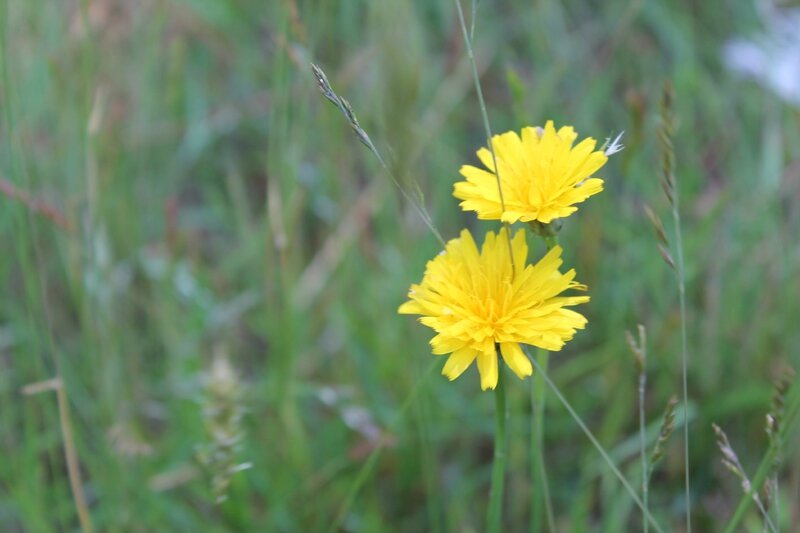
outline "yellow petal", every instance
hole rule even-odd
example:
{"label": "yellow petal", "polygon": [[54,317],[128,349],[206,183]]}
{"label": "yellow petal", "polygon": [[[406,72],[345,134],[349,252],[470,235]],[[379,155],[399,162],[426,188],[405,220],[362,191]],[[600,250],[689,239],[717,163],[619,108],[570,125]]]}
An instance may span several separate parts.
{"label": "yellow petal", "polygon": [[482,390],[495,389],[498,379],[498,358],[494,347],[490,350],[484,351],[478,354],[478,368],[481,380],[481,386]]}
{"label": "yellow petal", "polygon": [[470,366],[475,359],[478,353],[476,350],[469,348],[464,348],[451,354],[448,358],[443,368],[442,373],[444,375],[451,381],[458,377]]}
{"label": "yellow petal", "polygon": [[517,342],[500,343],[501,353],[504,360],[511,370],[522,380],[526,377],[532,375],[533,371],[532,365],[530,361],[524,353]]}
{"label": "yellow petal", "polygon": [[432,349],[433,355],[442,355],[457,351],[465,347],[466,341],[440,334],[432,338],[430,342]]}
{"label": "yellow petal", "polygon": [[422,314],[423,310],[419,303],[414,300],[403,303],[398,309],[398,314]]}

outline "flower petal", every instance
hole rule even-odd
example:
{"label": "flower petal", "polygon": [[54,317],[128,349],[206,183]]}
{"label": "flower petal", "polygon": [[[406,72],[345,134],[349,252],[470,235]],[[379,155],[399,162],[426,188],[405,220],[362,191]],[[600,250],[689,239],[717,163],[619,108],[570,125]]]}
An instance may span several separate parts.
{"label": "flower petal", "polygon": [[423,310],[419,303],[414,300],[403,303],[398,309],[398,314],[422,314]]}
{"label": "flower petal", "polygon": [[477,350],[469,348],[464,348],[451,354],[448,358],[443,368],[442,373],[444,375],[450,380],[454,380],[462,374],[472,363],[475,359],[478,353]]}
{"label": "flower petal", "polygon": [[478,354],[478,368],[481,380],[481,390],[495,389],[498,379],[498,356],[493,345],[491,350],[484,351]]}
{"label": "flower petal", "polygon": [[533,374],[532,364],[517,342],[500,343],[501,353],[505,362],[518,377],[522,379]]}

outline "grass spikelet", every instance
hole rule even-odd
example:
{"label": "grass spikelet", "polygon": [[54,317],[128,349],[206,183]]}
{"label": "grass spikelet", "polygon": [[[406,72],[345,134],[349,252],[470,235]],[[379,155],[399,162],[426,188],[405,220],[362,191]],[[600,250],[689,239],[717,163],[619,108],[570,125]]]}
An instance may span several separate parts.
{"label": "grass spikelet", "polygon": [[664,412],[658,438],[649,459],[648,482],[652,474],[656,464],[663,458],[666,445],[674,429],[675,415],[675,408],[678,403],[678,397],[673,395],[668,402]]}
{"label": "grass spikelet", "polygon": [[204,465],[211,476],[211,485],[215,503],[219,504],[227,500],[227,492],[234,474],[251,467],[251,463],[238,463],[238,455],[244,434],[240,424],[245,409],[241,403],[243,385],[226,356],[220,353],[215,356],[211,369],[204,379],[203,415],[208,441],[197,452],[199,461]]}
{"label": "grass spikelet", "polygon": [[675,132],[675,121],[673,113],[674,97],[674,93],[671,83],[666,83],[663,88],[660,106],[660,124],[657,131],[657,135],[660,151],[661,173],[660,180],[662,188],[671,206],[675,206],[677,198],[675,194],[676,182],[674,172],[675,160],[674,149],[672,140]]}
{"label": "grass spikelet", "polygon": [[759,495],[757,490],[753,490],[753,486],[742,465],[741,464],[735,451],[732,447],[726,434],[718,425],[712,423],[712,427],[718,439],[717,444],[723,456],[721,461],[728,471],[735,475],[740,481],[742,490],[747,494],[752,492],[752,497],[764,519],[766,528],[774,532],[778,532],[770,517]]}
{"label": "grass spikelet", "polygon": [[662,222],[660,218],[646,203],[643,208],[654,230],[657,240],[657,247],[660,254],[669,267],[675,272],[675,262],[669,250],[669,242]]}
{"label": "grass spikelet", "polygon": [[793,370],[787,368],[779,379],[775,382],[770,411],[767,415],[766,432],[770,440],[771,445],[776,445],[780,435],[785,413],[786,394],[790,387],[794,379],[794,374]]}
{"label": "grass spikelet", "polygon": [[637,372],[640,376],[645,373],[646,361],[646,330],[644,326],[640,324],[637,328],[638,336],[638,343],[630,331],[625,331],[626,342],[634,358],[636,365]]}
{"label": "grass spikelet", "polygon": [[765,431],[769,440],[770,448],[773,452],[769,475],[763,486],[765,494],[765,507],[769,510],[773,510],[775,523],[780,525],[780,506],[778,473],[783,462],[783,429],[785,415],[786,395],[794,378],[794,372],[788,367],[775,383],[770,411],[766,415]]}
{"label": "grass spikelet", "polygon": [[351,104],[344,98],[336,94],[323,70],[311,62],[311,68],[322,95],[342,112],[359,141],[367,147],[378,160],[380,164],[389,176],[391,180],[403,196],[413,207],[423,221],[444,248],[445,241],[434,224],[431,216],[423,205],[421,189],[416,182],[411,183],[418,198],[414,198],[401,184],[388,165],[367,133],[360,125]]}

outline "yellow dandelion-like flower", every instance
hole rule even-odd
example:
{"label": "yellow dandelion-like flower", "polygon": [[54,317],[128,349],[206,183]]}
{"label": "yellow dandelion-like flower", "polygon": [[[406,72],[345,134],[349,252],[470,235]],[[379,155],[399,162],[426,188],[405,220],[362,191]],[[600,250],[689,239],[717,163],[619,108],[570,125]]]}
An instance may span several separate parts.
{"label": "yellow dandelion-like flower", "polygon": [[[596,140],[588,137],[573,147],[577,134],[571,126],[565,126],[556,131],[552,121],[548,121],[544,129],[529,127],[523,128],[520,136],[513,131],[493,136],[492,143],[500,173],[503,203],[500,198],[492,155],[486,147],[478,150],[476,154],[488,171],[469,165],[462,166],[459,173],[467,179],[454,185],[454,196],[462,201],[459,205],[466,211],[476,211],[479,219],[499,219],[507,223],[536,221],[548,223],[555,219],[565,217],[578,210],[574,205],[601,191],[604,180],[590,177],[606,163],[608,157],[603,150],[595,150]],[[506,204],[504,213],[501,204]]]}
{"label": "yellow dandelion-like flower", "polygon": [[507,231],[504,227],[498,234],[488,231],[480,253],[469,231],[463,230],[459,238],[449,241],[444,251],[428,263],[421,283],[412,285],[409,294],[410,300],[399,307],[398,313],[422,315],[420,321],[438,333],[430,342],[434,354],[450,354],[442,371],[451,381],[463,373],[476,359],[483,390],[495,388],[498,378],[498,363],[497,344],[505,362],[521,380],[533,373],[532,365],[518,343],[523,343],[554,351],[559,351],[578,329],[583,329],[588,320],[580,314],[565,307],[588,302],[589,296],[558,296],[567,289],[587,289],[574,280],[575,271],[560,272],[562,248],[555,246],[535,265],[526,264],[528,252],[524,231],[518,231],[512,241],[514,269],[511,264],[507,242]]}

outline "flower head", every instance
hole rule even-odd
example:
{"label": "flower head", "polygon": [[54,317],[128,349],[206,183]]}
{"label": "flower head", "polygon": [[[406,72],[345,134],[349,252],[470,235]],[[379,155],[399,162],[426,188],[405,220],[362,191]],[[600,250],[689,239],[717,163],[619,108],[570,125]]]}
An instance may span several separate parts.
{"label": "flower head", "polygon": [[498,234],[488,231],[480,252],[469,231],[463,230],[459,238],[449,241],[444,252],[428,262],[421,284],[411,285],[409,301],[400,306],[399,313],[423,315],[419,321],[433,329],[437,334],[430,342],[434,354],[450,354],[442,371],[451,381],[462,374],[476,359],[483,390],[495,388],[498,378],[498,363],[497,344],[505,362],[520,379],[533,374],[532,366],[518,343],[523,343],[554,351],[560,350],[587,321],[582,315],[565,307],[590,301],[588,296],[558,296],[566,289],[586,289],[574,280],[574,269],[562,274],[558,269],[562,264],[560,247],[554,247],[535,265],[527,264],[528,249],[524,231],[518,231],[512,241],[513,269],[509,255],[507,230],[503,227]]}
{"label": "flower head", "polygon": [[537,221],[547,224],[555,219],[565,217],[577,210],[574,205],[601,191],[604,180],[590,177],[606,163],[607,155],[601,150],[595,150],[596,140],[588,137],[573,147],[577,134],[570,125],[556,130],[552,121],[548,121],[544,129],[528,127],[522,129],[521,136],[512,131],[492,137],[492,144],[499,169],[503,198],[501,203],[492,153],[486,148],[479,149],[476,154],[488,171],[469,165],[462,166],[460,172],[467,180],[455,184],[454,196],[462,201],[459,205],[465,210],[476,211],[479,219],[499,219],[507,223]]}

